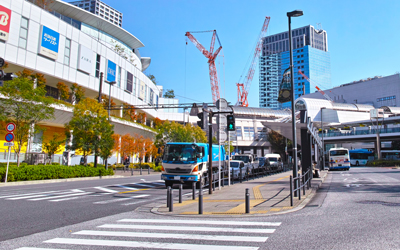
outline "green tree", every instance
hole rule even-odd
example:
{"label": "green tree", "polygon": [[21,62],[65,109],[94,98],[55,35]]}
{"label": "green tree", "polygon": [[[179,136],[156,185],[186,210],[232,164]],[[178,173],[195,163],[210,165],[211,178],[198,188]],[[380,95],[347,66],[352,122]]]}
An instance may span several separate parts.
{"label": "green tree", "polygon": [[52,159],[52,158],[55,153],[59,151],[62,144],[65,143],[65,140],[60,140],[60,135],[57,133],[55,133],[50,141],[46,143],[43,143],[43,150],[48,154],[48,158]]}
{"label": "green tree", "polygon": [[224,147],[226,152],[228,153],[228,148],[230,153],[231,153],[234,151],[234,147],[232,143],[232,142],[231,140],[229,145],[225,145]]}
{"label": "green tree", "polygon": [[71,95],[76,97],[75,98],[76,103],[77,103],[83,99],[85,94],[85,92],[83,88],[77,84],[75,83],[74,82],[70,88],[71,92],[72,92]]}
{"label": "green tree", "polygon": [[[28,138],[33,136],[35,130],[33,128],[41,121],[52,118],[54,114],[54,108],[50,106],[54,101],[54,99],[50,97],[46,97],[45,78],[38,74],[34,74],[30,71],[24,70],[23,72],[18,74],[19,77],[10,81],[4,81],[3,87],[0,87],[0,93],[5,97],[0,99],[0,121],[13,122],[16,124],[16,128],[14,132],[15,137],[14,141],[15,145],[13,149],[17,155],[17,161],[18,167],[20,162],[20,155],[22,147],[27,144]],[[34,83],[35,78],[37,81],[36,87]]]}
{"label": "green tree", "polygon": [[147,76],[154,84],[155,85],[159,84],[158,83],[158,81],[157,81],[155,76],[151,74],[148,74]]}
{"label": "green tree", "polygon": [[174,90],[170,89],[171,90],[166,90],[165,94],[162,96],[165,98],[172,98],[170,99],[175,98]]}
{"label": "green tree", "polygon": [[109,124],[107,113],[102,104],[99,104],[95,99],[86,98],[76,105],[74,107],[73,116],[69,123],[66,124],[66,132],[67,140],[71,140],[71,145],[66,148],[70,150],[78,150],[82,152],[84,159],[86,165],[88,155],[93,153],[95,156],[95,164],[97,167],[97,156],[102,156],[104,160],[110,156],[114,145],[113,134],[113,125]]}

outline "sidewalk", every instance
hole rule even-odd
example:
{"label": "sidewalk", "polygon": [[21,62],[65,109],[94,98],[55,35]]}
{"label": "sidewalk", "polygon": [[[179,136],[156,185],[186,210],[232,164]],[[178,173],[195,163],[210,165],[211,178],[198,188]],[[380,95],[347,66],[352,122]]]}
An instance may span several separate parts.
{"label": "sidewalk", "polygon": [[[305,206],[320,186],[327,175],[328,171],[322,171],[320,174],[321,177],[312,179],[311,183],[311,187],[303,196],[303,189],[301,192],[301,201],[297,197],[293,197],[293,206],[290,206],[290,194],[289,179],[292,172],[289,171],[269,176],[240,183],[237,180],[233,185],[222,187],[220,191],[216,188],[212,195],[208,195],[208,187],[203,190],[203,215],[198,216],[211,215],[247,215],[245,212],[245,191],[248,187],[250,195],[250,215],[266,215],[284,213],[300,209]],[[169,208],[166,205],[166,199],[164,204],[152,209],[153,213],[168,215],[198,215],[198,195],[196,195],[196,199],[192,201],[192,196],[184,198],[183,203],[178,203],[178,197],[179,191],[175,185],[173,192],[174,196],[173,212],[169,212]]]}

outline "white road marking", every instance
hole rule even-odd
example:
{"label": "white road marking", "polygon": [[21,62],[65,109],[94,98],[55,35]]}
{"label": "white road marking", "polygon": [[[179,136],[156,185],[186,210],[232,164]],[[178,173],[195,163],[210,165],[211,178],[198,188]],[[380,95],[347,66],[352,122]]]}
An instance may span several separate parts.
{"label": "white road marking", "polygon": [[46,192],[40,192],[28,194],[24,194],[12,195],[4,196],[0,196],[0,198],[6,198],[15,197],[26,196],[40,194],[45,194],[59,192],[61,191],[48,191]]}
{"label": "white road marking", "polygon": [[50,248],[44,248],[28,247],[21,247],[23,248],[14,249],[17,250],[70,250],[68,249],[62,249],[56,248],[58,249]]}
{"label": "white road marking", "polygon": [[120,187],[126,189],[132,190],[136,190],[139,188],[128,187],[130,186],[119,185],[115,185],[118,187]]}
{"label": "white road marking", "polygon": [[29,199],[30,201],[47,200],[61,198],[73,196],[79,196],[84,195],[91,194],[91,192],[86,192],[88,193],[76,193],[64,195],[57,196],[45,197],[41,198]]}
{"label": "white road marking", "polygon": [[214,232],[227,232],[254,233],[274,233],[275,229],[265,229],[243,228],[232,228],[210,227],[181,227],[161,226],[157,225],[153,226],[147,225],[132,225],[112,224],[105,224],[97,227],[101,228],[105,228],[124,229],[136,229],[143,230],[141,229],[157,230],[180,231],[191,231]]}
{"label": "white road marking", "polygon": [[96,189],[109,193],[117,193],[118,191],[113,190],[102,187],[93,187]]}
{"label": "white road marking", "polygon": [[118,220],[118,222],[130,222],[134,223],[138,222],[145,223],[163,223],[184,224],[193,224],[197,225],[201,224],[214,225],[225,225],[246,226],[280,226],[282,222],[258,222],[236,221],[216,221],[194,220],[162,220],[156,219],[158,220],[152,219],[120,219],[122,220]]}
{"label": "white road marking", "polygon": [[39,197],[55,197],[51,195],[57,195],[70,194],[74,192],[69,191],[67,192],[63,192],[55,194],[55,193],[48,194],[34,195],[18,197],[10,198],[6,199],[8,200],[12,200],[29,199]]}
{"label": "white road marking", "polygon": [[109,200],[96,202],[93,202],[93,204],[106,204],[113,203],[117,202],[124,201],[132,199],[140,198],[149,196],[151,195],[138,195],[136,196],[126,197],[122,198]]}
{"label": "white road marking", "polygon": [[140,183],[133,183],[133,185],[135,185],[147,187],[154,187],[154,186]]}
{"label": "white road marking", "polygon": [[186,234],[152,233],[131,232],[113,231],[101,231],[87,230],[83,230],[72,234],[84,235],[99,236],[105,236],[128,237],[132,237],[155,238],[163,238],[174,239],[197,240],[204,240],[227,241],[234,241],[241,242],[245,241],[250,242],[265,242],[269,237],[261,237],[239,236],[226,236],[208,235],[190,234]]}
{"label": "white road marking", "polygon": [[234,246],[230,246],[193,244],[185,244],[163,243],[144,242],[130,241],[104,240],[77,239],[59,238],[55,238],[44,242],[46,243],[67,244],[80,245],[101,246],[105,246],[139,248],[150,248],[171,249],[182,250],[180,249],[203,250],[205,249],[210,250],[258,250],[258,247],[248,247],[244,246],[242,247]]}

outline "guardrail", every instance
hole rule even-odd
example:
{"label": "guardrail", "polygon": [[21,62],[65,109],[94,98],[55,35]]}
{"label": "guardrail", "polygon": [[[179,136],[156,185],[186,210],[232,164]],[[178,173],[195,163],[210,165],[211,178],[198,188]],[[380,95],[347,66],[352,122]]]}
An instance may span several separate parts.
{"label": "guardrail", "polygon": [[[307,191],[311,186],[311,182],[313,175],[312,176],[312,172],[310,169],[303,175],[298,174],[298,176],[293,178],[292,174],[290,177],[290,205],[293,206],[293,195],[295,191],[300,201],[301,199],[301,189],[303,189],[303,195],[305,195],[305,189],[307,186]],[[296,184],[297,188],[293,190],[294,182],[298,183]]]}

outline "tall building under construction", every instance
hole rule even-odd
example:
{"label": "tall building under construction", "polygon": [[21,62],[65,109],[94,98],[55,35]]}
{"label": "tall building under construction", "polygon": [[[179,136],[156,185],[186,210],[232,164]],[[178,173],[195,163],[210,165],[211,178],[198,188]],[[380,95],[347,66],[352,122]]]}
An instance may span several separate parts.
{"label": "tall building under construction", "polygon": [[[294,79],[295,99],[304,94],[308,94],[317,91],[316,86],[322,89],[332,88],[331,81],[330,56],[328,49],[327,34],[325,30],[319,29],[315,29],[312,25],[303,27],[292,30],[292,39],[294,74]],[[262,55],[260,56],[259,95],[259,104],[261,108],[282,109],[291,108],[291,102],[287,102],[282,104],[277,101],[278,98],[279,86],[282,80],[282,76],[285,70],[289,68],[290,61],[289,54],[289,32],[284,32],[268,36],[263,38],[263,44]],[[299,70],[310,79],[311,83],[303,76],[298,72]]]}

